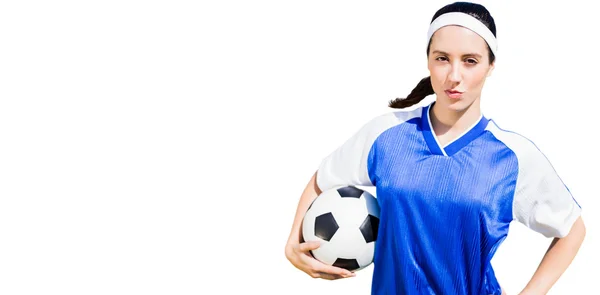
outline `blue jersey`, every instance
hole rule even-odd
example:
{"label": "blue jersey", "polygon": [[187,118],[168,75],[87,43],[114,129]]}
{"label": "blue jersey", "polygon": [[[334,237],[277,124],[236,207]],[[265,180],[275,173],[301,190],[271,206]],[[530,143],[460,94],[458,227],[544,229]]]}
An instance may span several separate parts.
{"label": "blue jersey", "polygon": [[483,116],[461,136],[445,146],[440,146],[432,129],[429,114],[432,104],[423,107],[386,113],[371,120],[342,145],[324,159],[317,172],[317,184],[321,190],[348,185],[375,186],[377,199],[381,209],[378,239],[376,243],[372,285],[372,294],[496,294],[501,295],[501,289],[490,263],[495,251],[506,237],[511,221],[517,221],[547,237],[565,237],[582,210],[547,159],[533,143],[521,135],[500,129],[494,122]]}

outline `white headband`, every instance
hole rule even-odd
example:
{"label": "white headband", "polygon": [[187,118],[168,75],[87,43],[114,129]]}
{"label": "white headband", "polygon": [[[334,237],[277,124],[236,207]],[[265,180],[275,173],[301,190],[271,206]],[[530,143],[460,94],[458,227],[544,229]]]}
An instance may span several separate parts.
{"label": "white headband", "polygon": [[494,55],[497,55],[497,41],[492,32],[481,22],[477,19],[472,16],[465,13],[457,12],[452,12],[443,14],[437,18],[431,23],[427,36],[427,44],[428,44],[433,34],[439,29],[445,26],[452,25],[458,25],[469,29],[476,33],[480,36],[486,41]]}

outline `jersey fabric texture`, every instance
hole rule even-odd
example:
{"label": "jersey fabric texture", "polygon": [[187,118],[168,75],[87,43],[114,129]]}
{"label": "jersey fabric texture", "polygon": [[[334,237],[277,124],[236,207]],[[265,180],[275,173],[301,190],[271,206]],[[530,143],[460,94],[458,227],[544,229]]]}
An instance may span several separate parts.
{"label": "jersey fabric texture", "polygon": [[322,161],[317,173],[317,184],[322,191],[344,186],[375,186],[376,196],[381,209],[378,238],[376,242],[372,286],[372,294],[502,294],[491,264],[491,260],[497,248],[507,236],[510,222],[517,221],[547,237],[565,237],[580,213],[581,208],[541,151],[528,139],[518,134],[500,129],[494,121],[481,116],[478,122],[455,140],[443,147],[439,144],[433,131],[429,115],[434,102],[426,106],[387,113],[374,118]]}

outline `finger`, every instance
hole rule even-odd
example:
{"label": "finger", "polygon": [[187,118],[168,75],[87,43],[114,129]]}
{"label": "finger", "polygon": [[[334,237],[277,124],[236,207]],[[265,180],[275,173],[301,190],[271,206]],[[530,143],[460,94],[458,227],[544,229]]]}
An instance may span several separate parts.
{"label": "finger", "polygon": [[299,250],[302,252],[307,252],[311,250],[314,250],[320,247],[321,243],[322,242],[316,241],[309,241],[299,244]]}
{"label": "finger", "polygon": [[353,276],[356,274],[344,268],[343,268],[325,264],[323,263],[319,263],[319,265],[315,266],[315,269],[319,272],[327,273],[332,274],[348,277],[349,276]]}
{"label": "finger", "polygon": [[323,279],[330,280],[335,280],[345,278],[344,276],[343,276],[332,274],[320,272],[318,272],[318,277]]}

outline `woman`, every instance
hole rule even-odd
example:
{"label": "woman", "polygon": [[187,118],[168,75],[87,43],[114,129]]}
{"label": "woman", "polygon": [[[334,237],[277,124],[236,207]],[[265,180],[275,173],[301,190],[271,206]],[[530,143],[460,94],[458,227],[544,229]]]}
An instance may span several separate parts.
{"label": "woman", "polygon": [[300,241],[300,224],[308,206],[322,191],[349,185],[375,186],[381,210],[378,240],[375,251],[372,290],[372,294],[503,294],[490,262],[497,248],[507,236],[509,224],[515,220],[553,240],[539,267],[521,294],[545,294],[563,273],[577,253],[585,235],[580,207],[545,157],[531,141],[518,134],[500,129],[495,122],[484,117],[480,109],[480,97],[485,80],[493,72],[496,53],[496,30],[493,18],[483,5],[457,1],[440,9],[433,17],[428,34],[427,58],[430,77],[424,78],[405,99],[395,99],[388,106],[401,109],[415,105],[431,93],[436,95],[436,101],[426,106],[397,111],[378,116],[366,124],[344,144],[323,160],[302,194],[286,249],[286,256],[294,266],[315,278],[334,279],[350,277],[355,274],[340,268],[325,265],[312,258],[308,251],[318,248],[318,243]]}

